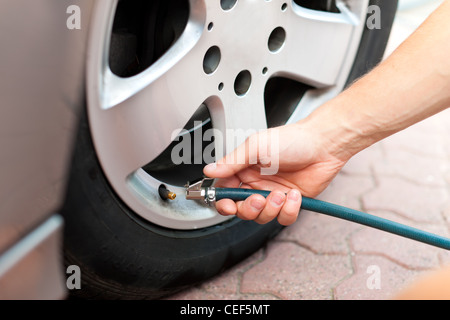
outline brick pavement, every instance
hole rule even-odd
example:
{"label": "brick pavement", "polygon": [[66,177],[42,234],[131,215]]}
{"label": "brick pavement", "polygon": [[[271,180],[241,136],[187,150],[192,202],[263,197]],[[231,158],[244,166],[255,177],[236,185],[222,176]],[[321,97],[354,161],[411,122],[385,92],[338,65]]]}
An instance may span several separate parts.
{"label": "brick pavement", "polygon": [[[285,229],[271,242],[243,262],[213,279],[169,298],[174,299],[331,299],[389,299],[415,280],[435,269],[450,263],[450,254],[443,250],[384,232],[334,218],[303,210],[297,223]],[[353,158],[320,197],[321,199],[350,207],[446,236],[450,236],[450,111],[447,110],[399,133],[365,150]],[[374,275],[379,275],[379,282],[370,282]]]}
{"label": "brick pavement", "polygon": [[[450,254],[443,250],[384,232],[349,222],[303,210],[296,224],[283,230],[273,241],[240,264],[211,280],[174,296],[170,299],[389,299],[414,280],[432,270],[450,262]],[[321,199],[350,207],[446,236],[450,236],[450,125],[450,109],[381,142],[362,152],[352,159],[322,195]],[[367,284],[375,270],[381,276],[379,289]]]}

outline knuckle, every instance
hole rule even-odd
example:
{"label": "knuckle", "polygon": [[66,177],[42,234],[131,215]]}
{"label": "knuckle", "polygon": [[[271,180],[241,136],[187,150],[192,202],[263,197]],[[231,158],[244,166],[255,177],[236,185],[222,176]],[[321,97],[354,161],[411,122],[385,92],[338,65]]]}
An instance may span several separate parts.
{"label": "knuckle", "polygon": [[261,211],[259,211],[251,207],[250,206],[247,201],[243,201],[245,202],[240,202],[237,209],[237,216],[242,219],[245,220],[254,220],[259,216]]}
{"label": "knuckle", "polygon": [[299,212],[299,208],[296,207],[298,206],[284,206],[282,210],[281,209],[281,213],[289,217],[297,217]]}

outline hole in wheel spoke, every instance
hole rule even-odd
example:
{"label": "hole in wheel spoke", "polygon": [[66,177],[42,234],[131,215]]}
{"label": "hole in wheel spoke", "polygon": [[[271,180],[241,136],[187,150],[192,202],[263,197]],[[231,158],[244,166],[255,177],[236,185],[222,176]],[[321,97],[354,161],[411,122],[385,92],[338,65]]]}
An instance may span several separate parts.
{"label": "hole in wheel spoke", "polygon": [[274,53],[279,51],[283,46],[285,42],[286,38],[286,34],[285,30],[281,27],[276,27],[272,32],[269,37],[268,43],[268,47],[271,52]]}
{"label": "hole in wheel spoke", "polygon": [[335,13],[340,13],[340,11],[337,7],[336,2],[336,0],[293,0],[295,4],[296,4],[305,8],[311,9],[314,10],[330,12]]}
{"label": "hole in wheel spoke", "polygon": [[281,77],[274,77],[269,80],[266,85],[264,95],[267,124],[269,128],[285,125],[296,108],[304,95],[309,90],[314,88],[312,87],[297,81]]}
{"label": "hole in wheel spoke", "polygon": [[238,0],[221,0],[220,2],[222,9],[226,11],[230,10],[236,5],[237,1]]}
{"label": "hole in wheel spoke", "polygon": [[215,153],[215,148],[214,135],[210,138],[209,133],[213,132],[212,128],[212,123],[209,111],[206,105],[202,104],[184,127],[182,131],[162,153],[151,162],[142,168],[148,174],[162,182],[176,186],[184,186],[187,181],[192,181],[203,176],[203,166],[214,161]]}
{"label": "hole in wheel spoke", "polygon": [[219,65],[221,58],[221,54],[220,49],[216,46],[212,46],[214,47],[209,48],[204,57],[203,65],[203,69],[206,74],[211,74],[216,70]]}
{"label": "hole in wheel spoke", "polygon": [[179,38],[187,24],[189,16],[189,0],[157,0],[153,1],[143,0],[120,0],[117,6],[114,19],[109,50],[109,65],[112,72],[121,77],[131,77],[141,72],[149,67],[165,54]]}
{"label": "hole in wheel spoke", "polygon": [[252,80],[250,72],[248,70],[244,70],[239,73],[235,80],[234,87],[235,92],[238,96],[242,96],[246,94],[250,88],[251,84],[251,80]]}

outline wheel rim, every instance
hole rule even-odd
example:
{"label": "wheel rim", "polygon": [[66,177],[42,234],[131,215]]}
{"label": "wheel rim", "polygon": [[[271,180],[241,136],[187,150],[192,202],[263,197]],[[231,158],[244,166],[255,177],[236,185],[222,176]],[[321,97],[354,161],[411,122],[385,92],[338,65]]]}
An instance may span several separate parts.
{"label": "wheel rim", "polygon": [[[207,106],[214,128],[222,132],[232,129],[247,132],[268,128],[267,118],[267,87],[270,80],[280,78],[302,84],[305,89],[286,113],[284,123],[295,122],[305,117],[316,108],[339,93],[345,85],[356,54],[363,29],[368,1],[346,3],[337,1],[338,14],[301,7],[302,1],[186,0],[189,8],[186,23],[178,38],[163,55],[139,72],[127,77],[117,75],[112,71],[110,62],[111,36],[118,1],[102,0],[97,2],[92,20],[87,69],[87,90],[89,122],[96,152],[106,177],[119,198],[138,215],[150,222],[167,228],[189,230],[211,226],[228,220],[210,208],[183,198],[183,187],[175,185],[167,186],[181,196],[171,203],[164,201],[158,196],[158,187],[164,182],[148,174],[143,168],[164,152],[200,106]],[[223,153],[228,152],[241,141],[231,143],[223,142]]]}

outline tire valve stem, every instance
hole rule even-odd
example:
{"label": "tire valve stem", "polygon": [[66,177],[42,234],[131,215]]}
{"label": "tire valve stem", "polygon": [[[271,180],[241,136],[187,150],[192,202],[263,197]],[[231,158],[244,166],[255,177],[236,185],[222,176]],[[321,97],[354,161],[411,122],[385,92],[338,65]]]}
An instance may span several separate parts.
{"label": "tire valve stem", "polygon": [[158,192],[160,196],[163,200],[175,200],[176,196],[176,194],[167,189],[165,185],[161,184],[158,189]]}

